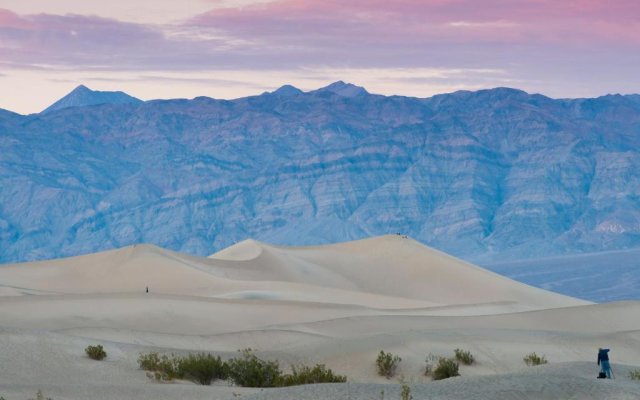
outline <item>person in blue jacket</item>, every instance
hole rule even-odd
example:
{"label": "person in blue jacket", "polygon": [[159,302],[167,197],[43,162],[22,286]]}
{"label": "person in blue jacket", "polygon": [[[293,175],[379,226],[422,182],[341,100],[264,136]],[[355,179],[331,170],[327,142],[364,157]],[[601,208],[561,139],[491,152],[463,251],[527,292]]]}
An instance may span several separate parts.
{"label": "person in blue jacket", "polygon": [[605,373],[608,379],[611,379],[611,368],[608,354],[610,350],[611,349],[607,349],[599,348],[597,361],[601,368],[601,373]]}

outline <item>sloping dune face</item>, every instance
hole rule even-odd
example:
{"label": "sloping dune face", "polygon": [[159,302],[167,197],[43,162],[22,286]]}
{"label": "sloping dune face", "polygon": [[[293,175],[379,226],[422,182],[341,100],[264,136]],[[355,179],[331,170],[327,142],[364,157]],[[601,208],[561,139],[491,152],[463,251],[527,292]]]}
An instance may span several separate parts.
{"label": "sloping dune face", "polygon": [[226,269],[246,272],[250,269],[262,272],[251,275],[247,273],[242,279],[265,276],[272,280],[313,285],[349,291],[412,299],[440,305],[451,305],[493,303],[507,303],[527,309],[573,306],[586,302],[527,286],[475,266],[402,236],[389,235],[380,237],[338,244],[313,247],[275,247],[252,241],[242,242],[211,256],[210,259],[218,261],[218,268],[223,265]]}
{"label": "sloping dune face", "polygon": [[[627,364],[627,370],[640,362],[640,302],[593,304],[518,283],[432,249],[406,237],[391,235],[332,245],[304,247],[279,247],[248,240],[205,258],[176,253],[145,244],[78,257],[0,267],[0,389],[7,390],[0,395],[24,398],[34,395],[25,391],[25,376],[38,387],[52,392],[54,398],[82,399],[89,393],[101,393],[97,398],[212,398],[212,392],[190,389],[188,385],[151,385],[135,362],[140,351],[211,351],[226,357],[245,347],[257,348],[264,357],[280,359],[282,365],[324,363],[354,383],[389,383],[375,373],[374,361],[381,348],[403,358],[399,374],[416,383],[432,384],[424,374],[425,355],[450,356],[456,347],[471,350],[479,364],[461,369],[463,377],[477,378],[515,373],[514,385],[495,399],[538,398],[529,384],[532,374],[520,374],[523,356],[535,350],[555,363],[569,363],[567,369],[550,373],[560,381],[576,362],[589,374],[579,378],[590,379],[594,352],[599,346],[611,347],[616,361]],[[106,345],[110,363],[88,364],[82,349],[96,342]],[[557,398],[589,398],[572,383]],[[214,388],[213,398],[232,399],[235,393]],[[104,376],[112,376],[108,391],[101,390]],[[620,388],[624,396],[640,394]],[[373,398],[367,393],[353,398]],[[576,374],[566,377],[574,383]]]}
{"label": "sloping dune face", "polygon": [[0,269],[3,294],[35,294],[143,293],[148,287],[151,293],[206,297],[325,302],[387,308],[447,306],[467,306],[471,310],[481,305],[492,304],[510,311],[572,306],[586,303],[582,301],[524,285],[472,265],[425,246],[411,239],[394,235],[339,244],[313,247],[275,247],[251,240],[244,241],[207,258],[193,257],[147,245],[138,245],[90,255],[50,261],[10,265]]}

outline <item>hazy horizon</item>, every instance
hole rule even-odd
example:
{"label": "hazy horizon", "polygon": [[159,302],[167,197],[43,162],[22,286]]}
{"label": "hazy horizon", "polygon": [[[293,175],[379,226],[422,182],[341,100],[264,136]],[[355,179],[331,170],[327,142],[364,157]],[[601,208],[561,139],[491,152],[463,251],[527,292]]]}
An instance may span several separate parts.
{"label": "hazy horizon", "polygon": [[[613,95],[631,96],[640,95],[640,93],[603,93],[598,95],[587,97],[559,97],[549,96],[544,93],[526,91],[518,87],[500,86],[477,89],[460,89],[453,91],[446,91],[432,94],[428,96],[413,96],[396,93],[380,93],[371,91],[366,87],[353,82],[347,82],[343,80],[328,82],[317,87],[302,88],[287,83],[262,92],[250,93],[243,96],[221,97],[209,96],[200,94],[192,97],[184,97],[142,98],[123,88],[115,87],[109,89],[101,90],[96,89],[88,85],[81,83],[75,86],[69,88],[68,92],[64,93],[60,98],[55,99],[49,104],[45,105],[45,109],[66,96],[81,86],[83,86],[93,91],[102,92],[122,92],[139,99],[143,101],[166,100],[186,99],[191,100],[198,97],[208,97],[217,100],[233,100],[247,97],[258,96],[265,93],[273,92],[284,86],[292,86],[306,93],[321,89],[327,86],[340,81],[349,84],[364,88],[372,95],[395,96],[402,96],[420,98],[429,98],[434,96],[450,94],[459,91],[470,91],[493,90],[503,88],[517,90],[521,90],[531,95],[542,95],[556,100],[567,99],[596,98]],[[11,109],[4,109],[4,110],[24,115],[43,113],[44,109],[31,112],[22,113]]]}
{"label": "hazy horizon", "polygon": [[513,87],[555,98],[595,97],[609,93],[640,93],[636,70],[640,62],[640,27],[633,18],[640,14],[640,3],[624,0],[604,3],[587,0],[573,0],[559,3],[548,0],[525,0],[516,2],[456,0],[344,1],[258,0],[189,0],[178,3],[166,0],[150,3],[137,0],[115,0],[105,4],[76,0],[44,1],[4,0],[0,6],[0,87],[5,95],[0,100],[0,108],[24,114],[39,112],[81,83],[99,91],[122,90],[142,100],[204,96],[223,99],[237,98],[269,91],[288,83],[307,91],[341,79],[363,86],[373,93],[424,97],[461,90]]}

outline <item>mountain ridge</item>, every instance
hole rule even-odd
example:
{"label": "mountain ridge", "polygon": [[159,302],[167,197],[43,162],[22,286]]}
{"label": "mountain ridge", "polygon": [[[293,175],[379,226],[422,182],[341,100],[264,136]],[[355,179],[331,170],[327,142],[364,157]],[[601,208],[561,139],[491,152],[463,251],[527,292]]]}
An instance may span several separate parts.
{"label": "mountain ridge", "polygon": [[70,108],[39,115],[0,117],[0,139],[6,144],[0,165],[0,262],[32,260],[92,252],[142,241],[202,256],[249,237],[277,244],[298,245],[336,242],[401,231],[431,246],[472,261],[492,261],[640,247],[640,174],[640,103],[632,96],[604,96],[594,99],[558,100],[513,89],[500,88],[475,92],[458,92],[424,99],[366,94],[349,97],[313,91],[278,97],[272,93],[232,100],[218,100],[204,97]]}
{"label": "mountain ridge", "polygon": [[[575,101],[596,100],[606,98],[621,98],[628,100],[640,102],[640,94],[630,93],[631,94],[610,93],[594,97],[554,98],[538,93],[530,93],[518,88],[508,87],[501,87],[473,90],[459,90],[452,92],[439,93],[426,97],[419,97],[403,95],[385,95],[370,93],[363,87],[350,83],[339,80],[323,87],[316,89],[304,91],[290,84],[286,84],[270,92],[268,91],[256,96],[250,96],[233,99],[220,99],[207,96],[197,96],[191,99],[181,98],[162,98],[147,100],[149,102],[174,101],[185,101],[201,99],[206,99],[220,101],[235,101],[254,97],[258,97],[271,94],[311,94],[320,92],[335,92],[342,88],[347,88],[363,94],[388,98],[404,98],[428,101],[431,101],[442,97],[461,96],[468,94],[473,94],[503,92],[520,93],[525,95],[538,97],[555,101]],[[88,104],[83,106],[109,104],[123,104],[142,103],[143,101],[122,91],[95,91],[89,88],[85,84],[80,84],[66,95],[59,99],[44,110],[39,114],[65,108],[67,107],[51,107],[73,93],[78,90],[82,91],[86,90],[93,93],[122,94],[131,99],[131,102],[112,102],[106,101],[98,103]],[[6,109],[0,108],[0,112],[5,112],[20,116],[27,116],[33,114],[22,114]],[[84,105],[75,105],[72,107],[81,107]]]}

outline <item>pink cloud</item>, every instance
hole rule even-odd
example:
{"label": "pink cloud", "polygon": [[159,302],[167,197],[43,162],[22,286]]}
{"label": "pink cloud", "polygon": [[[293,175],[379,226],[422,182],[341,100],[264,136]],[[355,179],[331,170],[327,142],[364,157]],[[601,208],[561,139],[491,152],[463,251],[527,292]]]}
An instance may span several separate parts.
{"label": "pink cloud", "polygon": [[9,10],[0,8],[0,29],[9,29],[7,28],[16,29],[28,29],[33,27],[33,23],[32,23],[25,19],[14,13]]}
{"label": "pink cloud", "polygon": [[215,9],[177,25],[161,26],[130,23],[94,16],[68,15],[19,15],[0,8],[0,55],[6,64],[57,64],[115,69],[147,69],[156,65],[162,69],[245,68],[281,68],[289,66],[328,65],[367,67],[408,66],[503,67],[505,63],[520,62],[529,53],[542,50],[550,57],[580,48],[605,49],[620,47],[636,50],[640,41],[640,2],[628,0],[605,2],[597,0],[336,0],[312,1],[304,0],[277,0],[271,2]]}
{"label": "pink cloud", "polygon": [[148,69],[155,66],[165,69],[177,68],[182,69],[189,65],[202,66],[206,56],[219,47],[215,40],[205,40],[185,45],[184,41],[169,39],[161,27],[126,22],[94,16],[41,14],[21,16],[6,10],[0,10],[0,61],[6,65],[34,67],[40,65],[61,65],[79,68],[132,69]]}
{"label": "pink cloud", "polygon": [[319,41],[337,40],[351,42],[371,40],[386,42],[431,42],[444,40],[452,42],[485,41],[508,43],[546,41],[566,41],[585,42],[592,40],[614,40],[628,42],[638,42],[640,37],[638,18],[640,14],[640,2],[632,0],[620,0],[608,2],[596,0],[430,0],[332,0],[316,1],[294,0],[280,0],[269,3],[240,7],[218,8],[195,18],[193,23],[212,27],[243,36],[270,38],[288,41],[301,41],[313,38]]}
{"label": "pink cloud", "polygon": [[[580,89],[586,84],[606,89],[608,82],[615,81],[618,88],[637,81],[637,68],[640,63],[640,0],[397,0],[275,0],[270,2],[220,8],[223,2],[208,12],[177,23],[160,25],[125,22],[96,16],[35,14],[22,16],[0,8],[0,66],[14,68],[61,67],[82,70],[173,71],[262,70],[301,71],[322,80],[322,69],[374,69],[397,68],[488,69],[505,71],[505,77],[520,82],[554,82],[554,87],[565,85]],[[463,77],[445,78],[427,77],[441,86],[443,79],[458,84]],[[478,86],[478,77],[463,83]]]}

